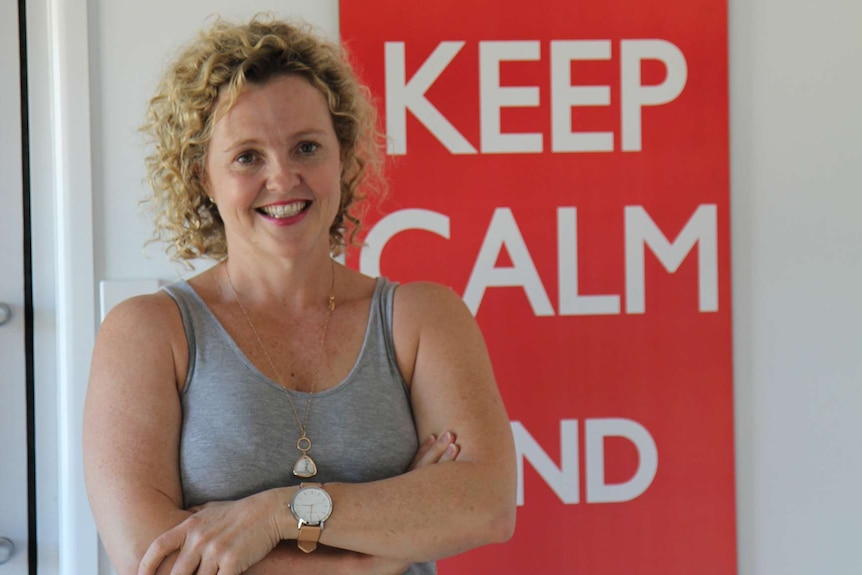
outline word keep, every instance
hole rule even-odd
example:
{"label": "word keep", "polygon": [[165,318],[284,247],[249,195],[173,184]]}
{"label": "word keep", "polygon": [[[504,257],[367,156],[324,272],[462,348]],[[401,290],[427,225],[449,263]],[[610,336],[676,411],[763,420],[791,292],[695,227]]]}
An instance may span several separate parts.
{"label": "word keep", "polygon": [[[406,118],[408,109],[451,154],[476,154],[477,150],[425,95],[465,45],[464,41],[445,41],[440,43],[408,80],[405,72],[405,42],[385,42],[385,108],[388,155],[405,155],[408,149]],[[661,38],[619,41],[621,133],[621,147],[624,152],[639,152],[642,146],[642,108],[647,107],[669,104],[682,93],[687,81],[687,63],[681,49]],[[573,61],[612,60],[612,40],[555,40],[550,42],[551,112],[550,116],[551,148],[552,153],[591,152],[610,152],[614,150],[614,135],[612,131],[589,132],[572,130],[572,107],[610,106],[611,102],[611,85],[574,85],[570,67]],[[539,107],[540,86],[500,86],[500,64],[507,61],[538,61],[542,58],[540,40],[522,41],[479,41],[479,63],[481,153],[543,153],[543,133],[502,133],[501,128],[501,109],[508,107]],[[666,69],[665,81],[654,85],[642,84],[641,63],[648,60],[660,61]]]}

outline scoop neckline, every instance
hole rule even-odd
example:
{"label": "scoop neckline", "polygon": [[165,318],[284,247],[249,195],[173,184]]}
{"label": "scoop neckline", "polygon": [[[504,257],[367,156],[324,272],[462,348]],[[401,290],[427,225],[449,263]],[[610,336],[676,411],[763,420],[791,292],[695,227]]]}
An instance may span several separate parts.
{"label": "scoop neckline", "polygon": [[332,394],[347,386],[358,369],[367,347],[371,332],[373,313],[376,305],[379,305],[379,299],[386,280],[382,277],[377,277],[375,281],[375,286],[373,291],[366,321],[366,326],[361,347],[351,368],[342,380],[332,387],[322,391],[308,392],[291,389],[283,386],[266,375],[253,363],[191,284],[185,279],[181,280],[182,284],[214,323],[225,339],[241,361],[263,383],[296,397],[306,398],[310,397],[320,397]]}

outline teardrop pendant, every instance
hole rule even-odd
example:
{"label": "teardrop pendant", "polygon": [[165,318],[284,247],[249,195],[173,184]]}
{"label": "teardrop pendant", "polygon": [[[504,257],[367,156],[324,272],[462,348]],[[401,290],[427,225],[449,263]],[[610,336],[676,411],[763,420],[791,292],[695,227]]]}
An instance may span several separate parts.
{"label": "teardrop pendant", "polygon": [[293,475],[303,478],[307,478],[312,477],[317,474],[317,467],[313,460],[307,455],[303,454],[297,460],[293,468]]}

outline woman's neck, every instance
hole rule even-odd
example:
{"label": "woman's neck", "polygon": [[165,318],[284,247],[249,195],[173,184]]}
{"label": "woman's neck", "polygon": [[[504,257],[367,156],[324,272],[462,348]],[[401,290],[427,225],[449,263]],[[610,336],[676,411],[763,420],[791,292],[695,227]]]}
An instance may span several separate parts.
{"label": "woman's neck", "polygon": [[271,258],[264,262],[257,261],[253,258],[229,257],[221,264],[221,281],[225,282],[230,291],[235,291],[244,305],[249,307],[268,306],[299,311],[317,309],[328,304],[329,299],[337,287],[337,276],[340,266],[331,259],[327,252],[311,257],[306,257],[299,260],[275,260]]}

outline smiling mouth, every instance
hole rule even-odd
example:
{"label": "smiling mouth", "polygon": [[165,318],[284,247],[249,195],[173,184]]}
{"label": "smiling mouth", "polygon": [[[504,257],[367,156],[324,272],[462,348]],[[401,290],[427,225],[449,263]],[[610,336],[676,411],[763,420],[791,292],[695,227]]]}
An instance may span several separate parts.
{"label": "smiling mouth", "polygon": [[257,212],[272,218],[279,219],[286,219],[297,215],[306,209],[311,205],[311,201],[300,201],[287,204],[283,204],[266,206],[256,209]]}

